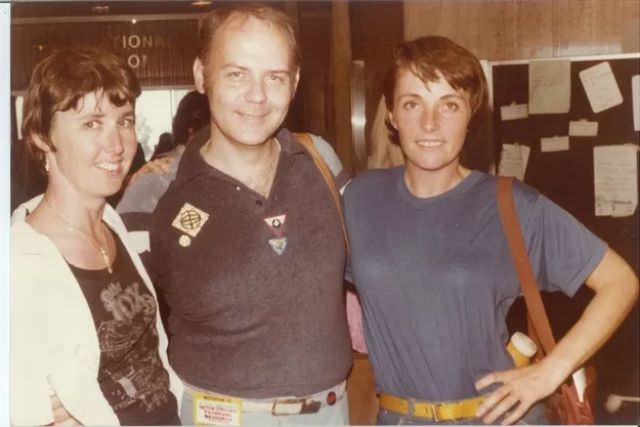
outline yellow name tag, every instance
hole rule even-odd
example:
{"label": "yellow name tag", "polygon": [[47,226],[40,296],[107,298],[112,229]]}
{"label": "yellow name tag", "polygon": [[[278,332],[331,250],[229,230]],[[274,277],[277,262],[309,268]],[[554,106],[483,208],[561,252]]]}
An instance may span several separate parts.
{"label": "yellow name tag", "polygon": [[236,399],[224,397],[213,396],[197,392],[193,396],[194,405],[193,408],[193,417],[195,425],[199,426],[208,425],[233,426],[241,426],[242,403],[240,399]]}

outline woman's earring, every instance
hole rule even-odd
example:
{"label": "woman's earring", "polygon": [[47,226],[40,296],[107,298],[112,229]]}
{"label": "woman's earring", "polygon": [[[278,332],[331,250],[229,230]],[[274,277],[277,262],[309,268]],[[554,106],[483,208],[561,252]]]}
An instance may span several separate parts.
{"label": "woman's earring", "polygon": [[48,158],[45,157],[44,160],[44,168],[46,172],[49,172],[50,168],[50,166]]}

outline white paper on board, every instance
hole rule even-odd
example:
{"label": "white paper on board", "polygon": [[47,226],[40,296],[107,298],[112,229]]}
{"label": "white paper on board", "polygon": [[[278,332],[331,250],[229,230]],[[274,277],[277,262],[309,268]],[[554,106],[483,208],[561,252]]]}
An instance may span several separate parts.
{"label": "white paper on board", "polygon": [[605,61],[581,71],[579,76],[591,106],[594,113],[598,113],[605,110],[620,104],[623,102],[623,98],[609,62]]}
{"label": "white paper on board", "polygon": [[515,120],[519,119],[523,119],[528,117],[528,104],[512,104],[500,107],[501,119],[503,121]]}
{"label": "white paper on board", "polygon": [[598,122],[596,121],[578,120],[580,121],[569,121],[569,136],[580,137],[593,137],[597,136],[598,132]]}
{"label": "white paper on board", "polygon": [[632,109],[633,115],[634,131],[640,131],[640,75],[634,75],[631,80],[632,96]]}
{"label": "white paper on board", "polygon": [[498,174],[502,176],[510,176],[515,177],[522,181],[524,181],[530,150],[528,146],[523,145],[517,144],[503,144],[501,158],[499,166]]}
{"label": "white paper on board", "polygon": [[542,61],[530,61],[529,66],[529,114],[561,114],[568,113],[570,109],[571,95],[571,62],[568,60],[546,60]]}
{"label": "white paper on board", "polygon": [[594,174],[595,216],[614,216],[618,217],[633,215],[638,204],[637,159],[638,146],[631,144],[594,147]]}
{"label": "white paper on board", "polygon": [[570,149],[569,140],[569,136],[556,136],[552,137],[542,138],[540,140],[541,152],[550,152],[567,151]]}

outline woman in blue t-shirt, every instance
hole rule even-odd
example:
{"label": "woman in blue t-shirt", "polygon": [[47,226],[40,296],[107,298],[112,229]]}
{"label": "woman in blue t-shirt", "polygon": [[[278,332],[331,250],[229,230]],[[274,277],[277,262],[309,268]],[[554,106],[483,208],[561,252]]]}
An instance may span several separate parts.
{"label": "woman in blue t-shirt", "polygon": [[584,282],[596,293],[579,320],[559,342],[553,351],[538,363],[516,369],[505,347],[508,337],[505,316],[511,304],[521,291],[497,211],[495,177],[460,165],[460,153],[468,132],[477,126],[487,105],[487,85],[478,59],[467,50],[448,39],[432,36],[405,42],[397,48],[384,88],[390,134],[401,146],[407,163],[396,168],[364,172],[353,180],[344,193],[345,216],[351,248],[351,262],[347,274],[355,284],[363,306],[366,343],[381,397],[378,424],[477,423],[546,423],[540,403],[604,344],[627,314],[638,296],[638,279],[622,258],[560,207],[520,181],[514,182],[514,197],[529,256],[541,289],[573,295]]}

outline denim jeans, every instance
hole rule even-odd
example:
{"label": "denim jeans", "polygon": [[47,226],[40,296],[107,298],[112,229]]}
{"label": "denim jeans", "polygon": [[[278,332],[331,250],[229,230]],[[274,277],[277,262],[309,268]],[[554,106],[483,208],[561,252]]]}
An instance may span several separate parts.
{"label": "denim jeans", "polygon": [[[379,425],[483,425],[482,419],[473,418],[451,421],[441,421],[437,422],[430,420],[397,413],[381,408],[380,409],[377,416],[376,424]],[[522,419],[517,422],[518,425],[542,425],[549,424],[548,420],[545,415],[543,404],[537,404],[532,407]]]}

